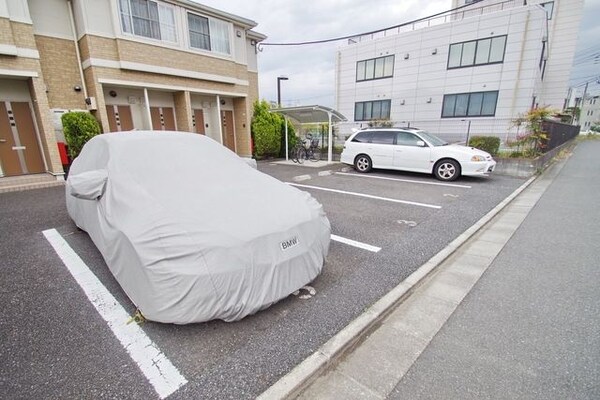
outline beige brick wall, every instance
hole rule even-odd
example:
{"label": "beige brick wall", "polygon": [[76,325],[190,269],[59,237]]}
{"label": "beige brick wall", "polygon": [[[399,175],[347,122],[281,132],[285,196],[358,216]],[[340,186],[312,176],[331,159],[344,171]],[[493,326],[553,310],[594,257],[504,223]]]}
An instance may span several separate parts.
{"label": "beige brick wall", "polygon": [[20,48],[36,49],[36,46],[33,29],[32,25],[13,21],[6,18],[0,18],[0,44],[13,45]]}
{"label": "beige brick wall", "polygon": [[79,109],[85,109],[85,101],[83,90],[78,92],[74,90],[75,86],[84,86],[79,74],[78,63],[74,42],[70,40],[46,37],[37,35],[35,38],[40,55],[40,62],[48,92],[47,93],[50,108]]}
{"label": "beige brick wall", "polygon": [[122,80],[140,83],[175,86],[189,88],[190,91],[197,90],[210,92],[215,91],[222,91],[243,94],[247,94],[249,86],[229,84],[188,78],[175,76],[150,73],[102,67],[91,67],[87,69],[93,69],[98,78]]}
{"label": "beige brick wall", "polygon": [[139,63],[155,65],[161,67],[166,67],[200,72],[235,77],[239,77],[235,62],[217,58],[156,46],[120,39],[116,41],[120,60]]}
{"label": "beige brick wall", "polygon": [[[0,56],[0,66],[5,69],[19,71],[30,71],[37,73],[38,77],[29,78],[28,83],[29,93],[31,97],[34,112],[34,116],[42,144],[41,150],[46,160],[48,171],[54,174],[62,174],[63,170],[58,149],[50,108],[46,91],[47,87],[44,74],[39,60],[30,58],[25,58],[10,56]],[[32,25],[16,22],[12,22],[4,18],[0,19],[0,43],[14,45],[21,48],[27,48],[36,49],[36,45]]]}
{"label": "beige brick wall", "polygon": [[32,99],[36,121],[42,142],[42,146],[48,166],[49,171],[55,174],[61,174],[64,172],[60,158],[52,119],[47,97],[45,91],[45,84],[42,78],[31,78],[29,81],[29,88]]}
{"label": "beige brick wall", "polygon": [[15,45],[11,24],[10,20],[6,18],[0,18],[0,44],[9,45]]}
{"label": "beige brick wall", "polygon": [[98,111],[94,113],[101,123],[104,131],[109,131],[102,89],[102,85],[98,83],[100,79],[110,79],[148,85],[151,89],[152,85],[184,87],[189,90],[174,93],[177,126],[180,131],[193,131],[190,91],[239,93],[240,97],[234,97],[234,112],[237,150],[241,156],[251,156],[250,129],[253,102],[258,98],[258,75],[248,71],[246,67],[235,62],[137,42],[119,39],[110,39],[87,35],[79,41],[82,59],[94,58],[117,61],[121,60],[139,63],[232,77],[248,81],[249,85],[237,85],[162,74],[102,67],[90,67],[85,70],[86,81],[88,85],[89,95],[97,97]]}
{"label": "beige brick wall", "polygon": [[21,70],[37,72],[39,74],[41,73],[40,62],[36,59],[25,58],[10,56],[0,56],[0,62],[1,68],[5,69],[14,70]]}
{"label": "beige brick wall", "polygon": [[104,93],[102,85],[98,81],[98,77],[95,72],[96,72],[93,68],[84,69],[84,79],[85,77],[88,92],[88,96],[96,98],[97,110],[91,112],[98,121],[100,123],[102,132],[110,132],[110,127],[108,121],[108,117],[106,109],[106,104],[104,98]]}
{"label": "beige brick wall", "polygon": [[117,61],[119,58],[115,39],[101,37],[90,35],[86,35],[79,40],[80,52],[82,60],[85,60],[90,58],[96,58]]}
{"label": "beige brick wall", "polygon": [[191,105],[191,99],[190,92],[186,91],[179,91],[174,94],[175,111],[176,119],[177,130],[189,132],[193,132],[193,125]]}

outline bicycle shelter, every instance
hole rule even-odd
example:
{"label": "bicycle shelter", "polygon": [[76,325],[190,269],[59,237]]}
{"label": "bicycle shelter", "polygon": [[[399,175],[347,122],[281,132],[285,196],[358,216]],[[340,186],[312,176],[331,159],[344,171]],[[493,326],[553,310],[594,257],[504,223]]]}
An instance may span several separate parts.
{"label": "bicycle shelter", "polygon": [[286,160],[288,160],[289,148],[288,144],[287,117],[301,124],[319,124],[328,123],[328,163],[332,163],[333,153],[333,136],[332,123],[344,122],[348,121],[343,115],[336,110],[325,106],[317,105],[311,105],[309,106],[301,106],[272,109],[271,112],[278,113],[286,117],[286,130],[285,134]]}

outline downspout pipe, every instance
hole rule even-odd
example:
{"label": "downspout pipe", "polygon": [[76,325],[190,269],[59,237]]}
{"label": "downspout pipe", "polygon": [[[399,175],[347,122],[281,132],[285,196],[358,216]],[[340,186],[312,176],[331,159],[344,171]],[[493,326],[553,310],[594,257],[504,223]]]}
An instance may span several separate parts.
{"label": "downspout pipe", "polygon": [[67,3],[68,5],[70,22],[72,31],[76,54],[77,59],[78,63],[77,63],[84,97],[85,99],[89,98],[83,70],[81,56],[78,44],[77,35],[75,24],[74,14],[73,12],[72,1],[68,0]]}

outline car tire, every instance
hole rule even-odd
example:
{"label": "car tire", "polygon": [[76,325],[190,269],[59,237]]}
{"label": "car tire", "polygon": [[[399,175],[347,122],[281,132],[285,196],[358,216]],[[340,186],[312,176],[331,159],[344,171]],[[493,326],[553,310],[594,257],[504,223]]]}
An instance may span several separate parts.
{"label": "car tire", "polygon": [[444,159],[437,162],[434,167],[434,174],[437,179],[443,181],[454,181],[460,176],[461,172],[460,164],[456,161],[451,159]]}
{"label": "car tire", "polygon": [[369,156],[368,156],[364,154],[360,154],[355,158],[354,162],[354,166],[357,171],[363,173],[367,173],[371,171],[372,169],[372,162]]}

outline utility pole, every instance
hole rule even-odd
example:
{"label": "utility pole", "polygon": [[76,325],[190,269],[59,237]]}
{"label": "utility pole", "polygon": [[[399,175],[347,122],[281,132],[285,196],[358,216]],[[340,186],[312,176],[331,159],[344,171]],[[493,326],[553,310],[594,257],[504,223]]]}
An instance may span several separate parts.
{"label": "utility pole", "polygon": [[[585,105],[585,101],[587,93],[589,82],[586,82],[584,89],[583,95],[582,97],[581,106],[579,109],[579,115],[577,119],[577,123],[579,124],[580,117],[582,112]],[[575,113],[576,108],[574,108],[573,112]]]}

